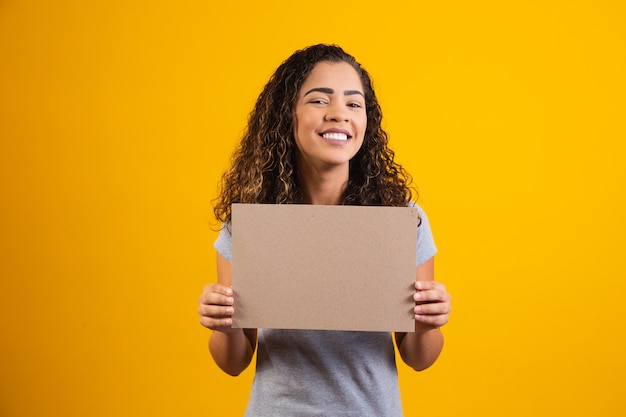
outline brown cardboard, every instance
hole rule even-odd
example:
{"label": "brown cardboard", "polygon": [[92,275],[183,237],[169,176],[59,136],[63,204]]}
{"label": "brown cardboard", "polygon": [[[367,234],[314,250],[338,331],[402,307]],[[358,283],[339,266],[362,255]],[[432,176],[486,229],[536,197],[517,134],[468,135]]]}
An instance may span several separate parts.
{"label": "brown cardboard", "polygon": [[234,327],[333,330],[390,331],[414,332],[413,300],[416,261],[417,209],[412,207],[286,205],[233,204],[232,209],[232,280],[235,302]]}

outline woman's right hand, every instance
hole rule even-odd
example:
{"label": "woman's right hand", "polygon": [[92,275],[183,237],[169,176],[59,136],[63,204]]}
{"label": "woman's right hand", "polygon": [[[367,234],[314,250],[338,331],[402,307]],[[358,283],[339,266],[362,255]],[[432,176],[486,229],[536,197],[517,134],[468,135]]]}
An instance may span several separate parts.
{"label": "woman's right hand", "polygon": [[232,316],[234,312],[233,304],[234,304],[233,292],[232,288],[218,283],[206,285],[202,294],[199,299],[199,303],[198,312],[200,316],[200,322],[203,326],[215,331],[226,332],[231,332],[237,330],[232,328]]}

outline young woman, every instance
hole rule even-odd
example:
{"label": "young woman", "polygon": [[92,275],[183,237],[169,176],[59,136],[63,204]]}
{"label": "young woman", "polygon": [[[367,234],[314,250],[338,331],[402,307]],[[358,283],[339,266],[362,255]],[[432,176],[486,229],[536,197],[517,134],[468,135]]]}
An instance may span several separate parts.
{"label": "young woman", "polygon": [[237,375],[249,365],[256,349],[257,355],[256,372],[246,416],[402,416],[393,339],[403,361],[416,370],[422,370],[433,364],[442,350],[443,338],[440,327],[447,323],[450,310],[450,297],[443,284],[434,281],[434,255],[436,251],[427,217],[419,206],[420,219],[415,284],[415,333],[395,333],[264,329],[236,329],[231,327],[234,308],[231,285],[231,238],[229,230],[232,203],[385,205],[390,206],[414,205],[408,184],[410,177],[394,160],[394,154],[387,146],[387,135],[381,128],[382,114],[368,74],[353,57],[335,45],[315,45],[296,52],[280,65],[261,93],[250,116],[247,129],[233,157],[232,166],[223,176],[222,189],[215,208],[216,218],[225,224],[215,244],[217,252],[217,283],[207,285],[199,301],[200,324],[212,330],[209,349],[217,365],[228,374]]}

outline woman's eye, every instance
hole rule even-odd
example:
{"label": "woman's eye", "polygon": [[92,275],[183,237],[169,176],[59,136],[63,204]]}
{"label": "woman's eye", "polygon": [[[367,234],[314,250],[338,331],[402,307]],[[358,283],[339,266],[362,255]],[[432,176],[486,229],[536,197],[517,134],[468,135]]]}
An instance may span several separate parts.
{"label": "woman's eye", "polygon": [[363,106],[359,103],[349,103],[348,106],[354,108],[360,108]]}
{"label": "woman's eye", "polygon": [[315,99],[310,101],[312,102],[310,103],[317,104],[326,104],[326,101],[322,99]]}

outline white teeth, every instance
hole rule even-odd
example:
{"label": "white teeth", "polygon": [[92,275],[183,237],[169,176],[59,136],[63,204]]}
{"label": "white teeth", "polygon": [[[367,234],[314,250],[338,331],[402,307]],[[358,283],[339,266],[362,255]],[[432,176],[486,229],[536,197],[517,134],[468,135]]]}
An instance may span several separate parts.
{"label": "white teeth", "polygon": [[347,140],[348,138],[349,137],[345,134],[339,133],[325,133],[322,135],[325,139],[340,140]]}

